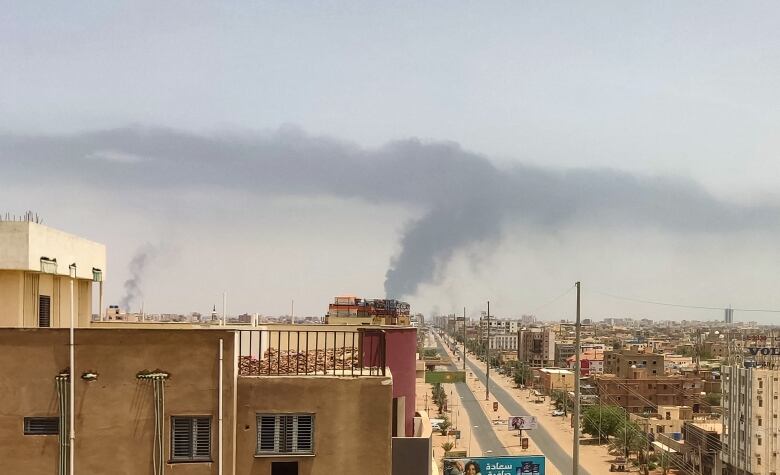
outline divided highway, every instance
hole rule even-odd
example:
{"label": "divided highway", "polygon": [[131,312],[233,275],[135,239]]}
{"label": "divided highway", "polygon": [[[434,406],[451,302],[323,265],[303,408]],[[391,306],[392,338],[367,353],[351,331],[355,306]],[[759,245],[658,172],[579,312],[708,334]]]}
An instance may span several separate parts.
{"label": "divided highway", "polygon": [[[462,406],[467,412],[472,427],[468,430],[473,430],[473,436],[477,441],[484,456],[495,455],[497,456],[509,454],[494,432],[492,423],[487,417],[481,407],[479,402],[475,397],[466,384],[462,383],[454,383],[455,388],[460,398]],[[461,428],[461,444],[468,444],[469,433]],[[436,341],[440,354],[446,355],[446,351],[439,337],[436,335]],[[458,370],[453,363],[447,368],[450,370]],[[474,425],[479,427],[474,429]]]}
{"label": "divided highway", "polygon": [[[547,430],[540,424],[537,429],[526,431],[529,436],[547,459],[551,463],[562,473],[571,473],[572,459],[569,452],[563,448],[552,438]],[[521,415],[530,413],[508,392],[497,384],[493,383],[490,387],[490,391],[494,398],[512,414]],[[469,359],[467,359],[467,365],[471,370],[484,384],[486,379],[485,374],[480,368]],[[588,471],[580,465],[579,473],[582,475],[589,475]]]}

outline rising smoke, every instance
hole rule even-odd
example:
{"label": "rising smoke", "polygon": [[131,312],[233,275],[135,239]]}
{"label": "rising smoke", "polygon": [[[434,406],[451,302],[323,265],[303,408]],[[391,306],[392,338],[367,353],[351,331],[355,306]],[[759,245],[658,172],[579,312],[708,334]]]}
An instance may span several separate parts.
{"label": "rising smoke", "polygon": [[128,268],[130,276],[124,283],[124,294],[120,301],[120,308],[128,312],[131,312],[131,306],[137,305],[143,297],[143,282],[147,272],[149,263],[157,256],[157,249],[148,242],[137,249],[130,262]]}
{"label": "rising smoke", "polygon": [[[245,190],[257,194],[329,195],[380,203],[396,203],[422,210],[422,217],[406,226],[401,241],[401,251],[392,259],[386,273],[385,290],[388,297],[413,296],[422,283],[437,283],[445,266],[456,252],[471,244],[497,242],[504,228],[514,224],[545,233],[579,225],[602,228],[652,228],[680,234],[776,230],[780,221],[779,207],[738,205],[718,200],[693,181],[678,178],[637,176],[609,169],[578,169],[564,170],[522,165],[500,169],[491,162],[452,143],[426,143],[416,140],[396,141],[378,149],[369,150],[327,138],[310,136],[296,129],[286,128],[274,133],[198,135],[168,129],[132,127],[63,136],[34,136],[0,135],[0,159],[7,164],[5,172],[24,180],[39,180],[55,168],[63,173],[79,170],[69,178],[113,187]],[[127,293],[122,302],[129,304],[138,299],[144,269],[152,253],[141,250],[131,264],[132,277],[125,285]]]}

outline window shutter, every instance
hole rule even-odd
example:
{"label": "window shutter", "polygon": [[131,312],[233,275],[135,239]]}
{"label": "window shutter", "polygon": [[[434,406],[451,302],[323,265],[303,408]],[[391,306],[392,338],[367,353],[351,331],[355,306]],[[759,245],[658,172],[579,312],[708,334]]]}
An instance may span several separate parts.
{"label": "window shutter", "polygon": [[38,327],[50,327],[51,319],[50,320],[51,313],[50,296],[41,295],[39,296],[38,317]]}
{"label": "window shutter", "polygon": [[205,459],[210,459],[211,441],[210,418],[206,417],[200,417],[198,418],[193,418],[193,435],[194,447],[192,453],[192,458]]}
{"label": "window shutter", "polygon": [[24,417],[24,435],[59,435],[59,417]]}
{"label": "window shutter", "polygon": [[257,416],[258,422],[257,426],[258,434],[258,442],[257,453],[269,453],[278,452],[277,429],[277,417],[273,416]]}
{"label": "window shutter", "polygon": [[171,435],[172,441],[172,459],[188,459],[191,457],[192,449],[192,438],[193,428],[192,419],[187,417],[174,417],[172,423],[172,431]]}
{"label": "window shutter", "polygon": [[297,453],[311,453],[313,446],[313,416],[309,415],[300,415],[295,417],[297,425],[296,432],[296,444],[293,451]]}
{"label": "window shutter", "polygon": [[257,454],[313,454],[313,442],[314,416],[310,414],[295,415],[289,414],[272,415],[268,414],[257,414]]}

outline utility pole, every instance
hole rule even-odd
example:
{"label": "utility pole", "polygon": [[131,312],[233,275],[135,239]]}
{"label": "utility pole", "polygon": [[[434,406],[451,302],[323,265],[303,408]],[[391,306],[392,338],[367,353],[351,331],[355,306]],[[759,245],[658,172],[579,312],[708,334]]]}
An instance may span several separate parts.
{"label": "utility pole", "polygon": [[463,370],[465,374],[466,368],[466,309],[464,306],[463,311]]}
{"label": "utility pole", "polygon": [[487,322],[486,350],[486,387],[485,385],[486,393],[486,400],[489,400],[490,366],[490,307],[490,303],[491,302],[487,301],[487,316],[486,314]]}
{"label": "utility pole", "polygon": [[[580,427],[580,365],[581,329],[580,306],[580,282],[576,282],[576,312],[575,335],[575,372],[574,377],[575,401],[573,411],[573,419],[574,433],[573,438],[572,475],[579,475],[579,449]],[[565,398],[564,400],[564,408],[565,406]]]}

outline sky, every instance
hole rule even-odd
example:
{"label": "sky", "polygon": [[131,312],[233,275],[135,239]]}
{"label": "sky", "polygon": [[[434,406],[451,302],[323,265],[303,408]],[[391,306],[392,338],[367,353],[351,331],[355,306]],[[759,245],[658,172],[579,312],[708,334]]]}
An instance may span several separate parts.
{"label": "sky", "polygon": [[[777,2],[325,2],[28,2],[0,7],[0,209],[19,213],[32,208],[51,225],[107,244],[107,301],[163,312],[209,311],[228,292],[230,313],[288,314],[294,299],[296,314],[322,315],[333,295],[400,296],[421,313],[463,311],[476,316],[488,300],[499,317],[532,313],[550,319],[573,317],[572,283],[583,281],[583,314],[593,317],[722,318],[722,312],[664,307],[611,298],[606,295],[715,307],[780,308],[777,289],[780,159],[780,37]],[[736,311],[735,318],[772,322],[777,314]],[[135,269],[138,295],[124,294]]]}

